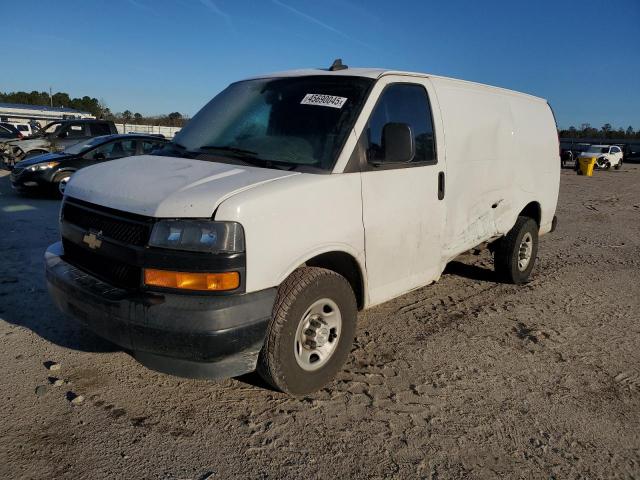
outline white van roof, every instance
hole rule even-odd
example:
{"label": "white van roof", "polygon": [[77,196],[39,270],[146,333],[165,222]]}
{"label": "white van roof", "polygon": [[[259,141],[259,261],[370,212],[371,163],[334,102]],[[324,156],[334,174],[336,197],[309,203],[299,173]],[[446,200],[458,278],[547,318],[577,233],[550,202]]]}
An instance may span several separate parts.
{"label": "white van roof", "polygon": [[353,68],[350,67],[339,70],[332,71],[325,69],[299,69],[276,72],[250,77],[250,79],[267,78],[295,77],[319,75],[336,76],[353,76],[377,79],[385,75],[396,75],[440,79],[459,83],[477,87],[481,89],[487,89],[513,95],[526,97],[539,100],[547,103],[546,99],[532,95],[504,88],[464,80],[448,77],[440,76],[424,73],[393,70],[377,68]]}

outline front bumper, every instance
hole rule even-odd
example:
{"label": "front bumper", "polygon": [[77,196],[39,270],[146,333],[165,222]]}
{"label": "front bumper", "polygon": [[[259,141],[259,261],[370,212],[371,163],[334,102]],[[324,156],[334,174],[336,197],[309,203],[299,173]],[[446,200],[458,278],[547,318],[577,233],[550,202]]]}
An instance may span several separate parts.
{"label": "front bumper", "polygon": [[17,190],[22,191],[34,188],[39,188],[47,186],[48,182],[40,172],[33,172],[21,169],[19,170],[14,167],[11,172],[10,177],[11,187]]}
{"label": "front bumper", "polygon": [[226,378],[236,376],[255,370],[258,356],[263,344],[276,293],[275,288],[244,294],[222,296],[134,292],[117,288],[99,280],[68,263],[64,260],[62,244],[59,242],[50,246],[45,253],[45,264],[47,283],[50,294],[58,308],[81,323],[96,334],[130,351],[139,362],[152,369],[179,376],[194,378]]}

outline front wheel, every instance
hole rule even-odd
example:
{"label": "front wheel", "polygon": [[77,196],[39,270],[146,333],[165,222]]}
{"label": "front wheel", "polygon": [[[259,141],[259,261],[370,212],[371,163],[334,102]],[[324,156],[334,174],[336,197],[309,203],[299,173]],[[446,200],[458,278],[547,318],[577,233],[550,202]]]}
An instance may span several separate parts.
{"label": "front wheel", "polygon": [[300,395],[316,391],[332,380],[344,364],[351,348],[355,334],[357,315],[356,299],[352,287],[345,278],[330,270],[314,267],[303,267],[291,274],[279,288],[265,342],[258,361],[258,373],[272,386],[289,394]]}
{"label": "front wheel", "polygon": [[503,237],[497,241],[494,256],[495,269],[499,277],[504,281],[509,283],[520,284],[527,282],[533,269],[537,255],[538,247],[538,225],[534,220],[528,217],[519,216],[513,228]]}
{"label": "front wheel", "polygon": [[66,186],[68,182],[71,177],[71,173],[67,172],[56,175],[53,181],[54,187],[54,193],[59,195],[63,197]]}

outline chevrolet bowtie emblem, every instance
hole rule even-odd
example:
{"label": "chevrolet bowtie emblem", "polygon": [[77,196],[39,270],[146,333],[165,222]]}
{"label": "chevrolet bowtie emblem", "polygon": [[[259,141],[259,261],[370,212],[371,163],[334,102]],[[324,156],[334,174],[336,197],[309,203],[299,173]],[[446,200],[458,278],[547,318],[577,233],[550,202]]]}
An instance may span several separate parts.
{"label": "chevrolet bowtie emblem", "polygon": [[90,249],[96,249],[100,247],[102,243],[101,239],[99,239],[97,235],[101,234],[101,232],[97,233],[99,234],[90,233],[85,235],[84,234],[83,241]]}

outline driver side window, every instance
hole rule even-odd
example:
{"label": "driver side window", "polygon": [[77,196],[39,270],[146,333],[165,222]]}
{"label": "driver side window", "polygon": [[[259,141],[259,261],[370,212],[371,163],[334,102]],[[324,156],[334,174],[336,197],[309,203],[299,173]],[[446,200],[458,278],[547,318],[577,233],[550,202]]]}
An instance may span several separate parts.
{"label": "driver side window", "polygon": [[383,164],[388,161],[385,157],[385,141],[383,133],[386,125],[391,124],[405,124],[410,128],[412,137],[415,143],[415,154],[408,164],[433,164],[437,162],[431,109],[429,99],[425,88],[416,84],[392,84],[383,91],[374,110],[371,115],[366,131],[368,141],[367,158],[369,163]]}

